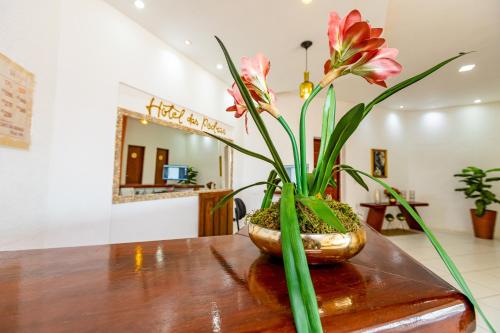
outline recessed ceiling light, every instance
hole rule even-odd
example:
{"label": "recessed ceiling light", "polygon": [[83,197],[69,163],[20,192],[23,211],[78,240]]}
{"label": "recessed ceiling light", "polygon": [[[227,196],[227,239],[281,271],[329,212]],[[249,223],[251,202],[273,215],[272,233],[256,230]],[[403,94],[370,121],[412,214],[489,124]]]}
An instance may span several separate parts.
{"label": "recessed ceiling light", "polygon": [[222,64],[218,64],[217,63],[216,68],[220,70],[223,69],[223,65]]}
{"label": "recessed ceiling light", "polygon": [[307,5],[308,4],[309,4],[313,1],[311,0],[302,0],[302,3]]}
{"label": "recessed ceiling light", "polygon": [[402,109],[405,107],[402,105],[400,105],[399,108]]}
{"label": "recessed ceiling light", "polygon": [[135,4],[136,8],[141,9],[143,9],[145,6],[144,2],[141,0],[135,0],[134,2],[134,6]]}
{"label": "recessed ceiling light", "polygon": [[474,100],[474,103],[476,104],[481,103],[481,99],[478,99]]}
{"label": "recessed ceiling light", "polygon": [[185,45],[191,45],[191,41],[186,39],[185,42],[184,40]]}
{"label": "recessed ceiling light", "polygon": [[465,65],[461,67],[460,66],[459,72],[466,72],[471,70],[475,68],[475,64],[467,64],[469,65]]}

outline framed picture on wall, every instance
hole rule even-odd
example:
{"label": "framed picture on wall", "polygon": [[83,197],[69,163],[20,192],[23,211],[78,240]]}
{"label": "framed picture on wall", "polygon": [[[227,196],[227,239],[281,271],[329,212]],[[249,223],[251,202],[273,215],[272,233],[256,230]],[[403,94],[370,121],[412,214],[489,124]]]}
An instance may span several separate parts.
{"label": "framed picture on wall", "polygon": [[371,149],[371,164],[372,176],[379,178],[387,178],[387,173],[388,157],[387,150],[383,149]]}

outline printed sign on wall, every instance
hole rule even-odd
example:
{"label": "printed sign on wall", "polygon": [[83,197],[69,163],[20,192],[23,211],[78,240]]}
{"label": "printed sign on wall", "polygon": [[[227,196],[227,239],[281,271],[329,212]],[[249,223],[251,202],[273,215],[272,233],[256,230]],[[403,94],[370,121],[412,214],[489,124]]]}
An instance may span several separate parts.
{"label": "printed sign on wall", "polygon": [[135,112],[143,114],[146,120],[157,119],[167,123],[171,123],[180,128],[191,129],[206,132],[228,139],[233,139],[233,129],[230,125],[179,105],[167,100],[150,94],[120,82],[119,91],[119,107]]}
{"label": "printed sign on wall", "polygon": [[17,148],[28,149],[30,145],[31,120],[32,112],[32,105],[34,85],[34,75],[5,56],[0,53],[0,145],[4,145]]}

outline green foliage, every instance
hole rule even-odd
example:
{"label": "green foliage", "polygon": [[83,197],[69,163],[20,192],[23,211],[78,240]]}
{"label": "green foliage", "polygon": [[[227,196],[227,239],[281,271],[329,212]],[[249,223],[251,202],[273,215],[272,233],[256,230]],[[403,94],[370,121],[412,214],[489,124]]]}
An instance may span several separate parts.
{"label": "green foliage", "polygon": [[[338,230],[327,223],[317,216],[314,212],[299,201],[296,200],[295,204],[298,218],[299,228],[301,233],[313,234],[315,233],[319,234],[336,233]],[[357,215],[348,204],[343,203],[333,200],[325,200],[324,203],[330,207],[348,232],[352,232],[356,231],[360,228],[361,223]],[[268,229],[276,230],[280,230],[280,226],[279,222],[280,216],[280,202],[274,202],[268,208],[256,210],[250,217],[250,222]]]}
{"label": "green foliage", "polygon": [[[311,279],[307,261],[300,234],[296,209],[295,210],[294,184],[290,183],[284,183],[280,205],[280,219],[283,257],[290,300],[295,321],[296,328],[298,332],[304,332],[323,333],[314,287]],[[303,319],[305,312],[307,315],[307,322]],[[297,292],[300,289],[300,299]]]}
{"label": "green foliage", "polygon": [[[365,106],[362,104],[358,104],[348,112],[340,119],[327,143],[324,153],[318,161],[318,166],[315,171],[315,179],[311,189],[309,189],[309,195],[314,195],[318,193],[323,194],[329,182],[333,166],[342,148],[353,133],[357,128],[362,120],[366,117],[376,104],[380,103],[394,94],[406,88],[428,76],[452,61],[468,53],[460,53],[460,54],[450,58],[432,67],[425,71],[399,83],[392,87],[387,89],[373,100]],[[303,139],[301,134],[301,143]],[[301,157],[305,156],[305,152]],[[303,165],[306,162],[302,161]]]}
{"label": "green foliage", "polygon": [[462,178],[458,181],[465,183],[463,187],[455,189],[455,191],[464,192],[465,197],[471,199],[475,199],[476,215],[479,217],[484,215],[488,206],[494,203],[500,203],[495,194],[489,190],[492,186],[490,183],[500,180],[500,177],[487,177],[491,173],[500,171],[500,169],[494,169],[484,170],[471,166],[461,170],[463,172],[453,175],[458,178]]}
{"label": "green foliage", "polygon": [[324,221],[336,230],[337,232],[346,233],[347,231],[346,229],[332,209],[326,204],[324,200],[313,197],[299,197],[298,201],[308,208],[320,219]]}
{"label": "green foliage", "polygon": [[281,181],[277,176],[277,172],[274,170],[272,170],[269,175],[267,182],[267,186],[263,200],[261,206],[261,208],[267,208],[271,205],[273,196],[277,186],[280,182]]}
{"label": "green foliage", "polygon": [[197,184],[197,179],[196,179],[199,172],[193,169],[195,168],[192,167],[188,167],[187,172],[187,179],[180,182],[180,183],[185,184]]}

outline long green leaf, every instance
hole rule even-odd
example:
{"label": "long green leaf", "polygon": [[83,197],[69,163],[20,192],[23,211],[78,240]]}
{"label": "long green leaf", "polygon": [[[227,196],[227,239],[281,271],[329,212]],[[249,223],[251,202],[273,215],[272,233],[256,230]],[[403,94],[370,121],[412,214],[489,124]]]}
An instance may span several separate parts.
{"label": "long green leaf", "polygon": [[[287,243],[291,245],[291,251],[295,265],[295,269],[297,273],[302,301],[305,306],[311,332],[316,333],[321,333],[323,332],[319,315],[318,306],[314,289],[309,270],[307,261],[300,234],[295,204],[294,191],[294,185],[291,183],[284,183],[282,193],[280,207],[280,221],[282,237],[282,243],[283,255],[287,251],[286,265],[289,260],[290,251],[287,247]],[[297,321],[297,317],[302,314],[296,314],[292,306],[294,314],[295,322],[298,331],[300,327],[304,324]],[[292,292],[295,298],[296,290],[292,290],[291,294],[289,286],[289,296],[292,297]]]}
{"label": "long green leaf", "polygon": [[290,181],[281,159],[274,145],[267,129],[261,117],[254,104],[254,102],[248,90],[244,84],[223,42],[216,36],[215,37],[223,52],[231,74],[240,92],[249,112],[250,113],[270,152],[276,165],[276,169],[281,178],[285,181]]}
{"label": "long green leaf", "polygon": [[393,188],[384,182],[362,171],[352,169],[352,170],[369,178],[383,186],[408,212],[417,222],[421,227],[432,244],[445,264],[449,271],[464,293],[469,299],[483,319],[491,331],[494,333],[496,332],[492,325],[488,320],[469,288],[465,280],[452,260],[437,239],[433,233],[414,209],[410,205],[407,201],[400,196]]}
{"label": "long green leaf", "polygon": [[368,114],[375,105],[383,101],[394,94],[403,89],[421,80],[436,71],[450,62],[471,52],[463,52],[456,56],[450,58],[434,66],[427,70],[404,81],[399,83],[388,89],[378,96],[367,105],[364,116]]}
{"label": "long green leaf", "polygon": [[[288,225],[292,217],[289,216],[285,210],[283,196],[282,197],[280,207],[280,214],[282,254],[288,291],[292,313],[294,318],[295,325],[297,333],[306,333],[310,332],[310,326],[306,308],[303,301],[302,297],[300,284],[293,253],[291,238]],[[284,198],[287,198],[285,194]]]}
{"label": "long green leaf", "polygon": [[263,200],[262,199],[261,209],[270,207],[275,190],[277,185],[279,184],[280,180],[277,176],[277,172],[274,170],[272,170],[269,175],[267,181],[268,184],[265,193]]}
{"label": "long green leaf", "polygon": [[330,207],[322,200],[312,197],[299,197],[298,200],[307,207],[319,218],[334,228],[339,232],[346,233],[347,231],[336,215]]}
{"label": "long green leaf", "polygon": [[363,104],[358,104],[352,108],[340,119],[333,132],[327,145],[320,168],[316,168],[314,172],[314,179],[313,186],[310,192],[311,196],[319,193],[323,193],[327,186],[336,160],[343,146],[347,140],[352,134],[358,126],[361,121],[363,116],[364,106]]}
{"label": "long green leaf", "polygon": [[348,165],[342,164],[340,169],[341,170],[345,171],[348,174],[361,186],[367,191],[369,191],[369,188],[365,181],[355,172],[351,169],[354,169]]}
{"label": "long green leaf", "polygon": [[307,170],[307,159],[306,126],[306,114],[310,103],[323,88],[321,85],[317,85],[312,91],[308,98],[305,100],[301,109],[299,127],[300,151],[301,175],[302,189],[303,195],[308,195]]}
{"label": "long green leaf", "polygon": [[323,160],[324,151],[331,135],[333,132],[335,124],[336,106],[336,102],[335,91],[332,84],[330,85],[328,90],[323,109],[321,142],[320,146],[318,158],[318,164]]}
{"label": "long green leaf", "polygon": [[485,173],[495,172],[499,172],[500,170],[500,168],[494,168],[492,169],[486,170]]}
{"label": "long green leaf", "polygon": [[214,135],[208,132],[203,132],[210,136],[222,142],[238,151],[247,155],[264,161],[271,164],[276,168],[276,165],[273,160],[270,159],[265,156],[249,150],[242,147],[230,141],[216,135]]}
{"label": "long green leaf", "polygon": [[[267,185],[272,184],[270,185],[274,185],[276,184],[265,182],[267,181],[260,181],[262,182],[257,182],[243,187],[228,194],[221,198],[217,203],[212,209],[211,212],[212,214],[218,209],[224,206],[227,202],[228,201],[237,194],[249,188],[256,186],[263,185]],[[276,186],[279,187],[281,186]]]}

